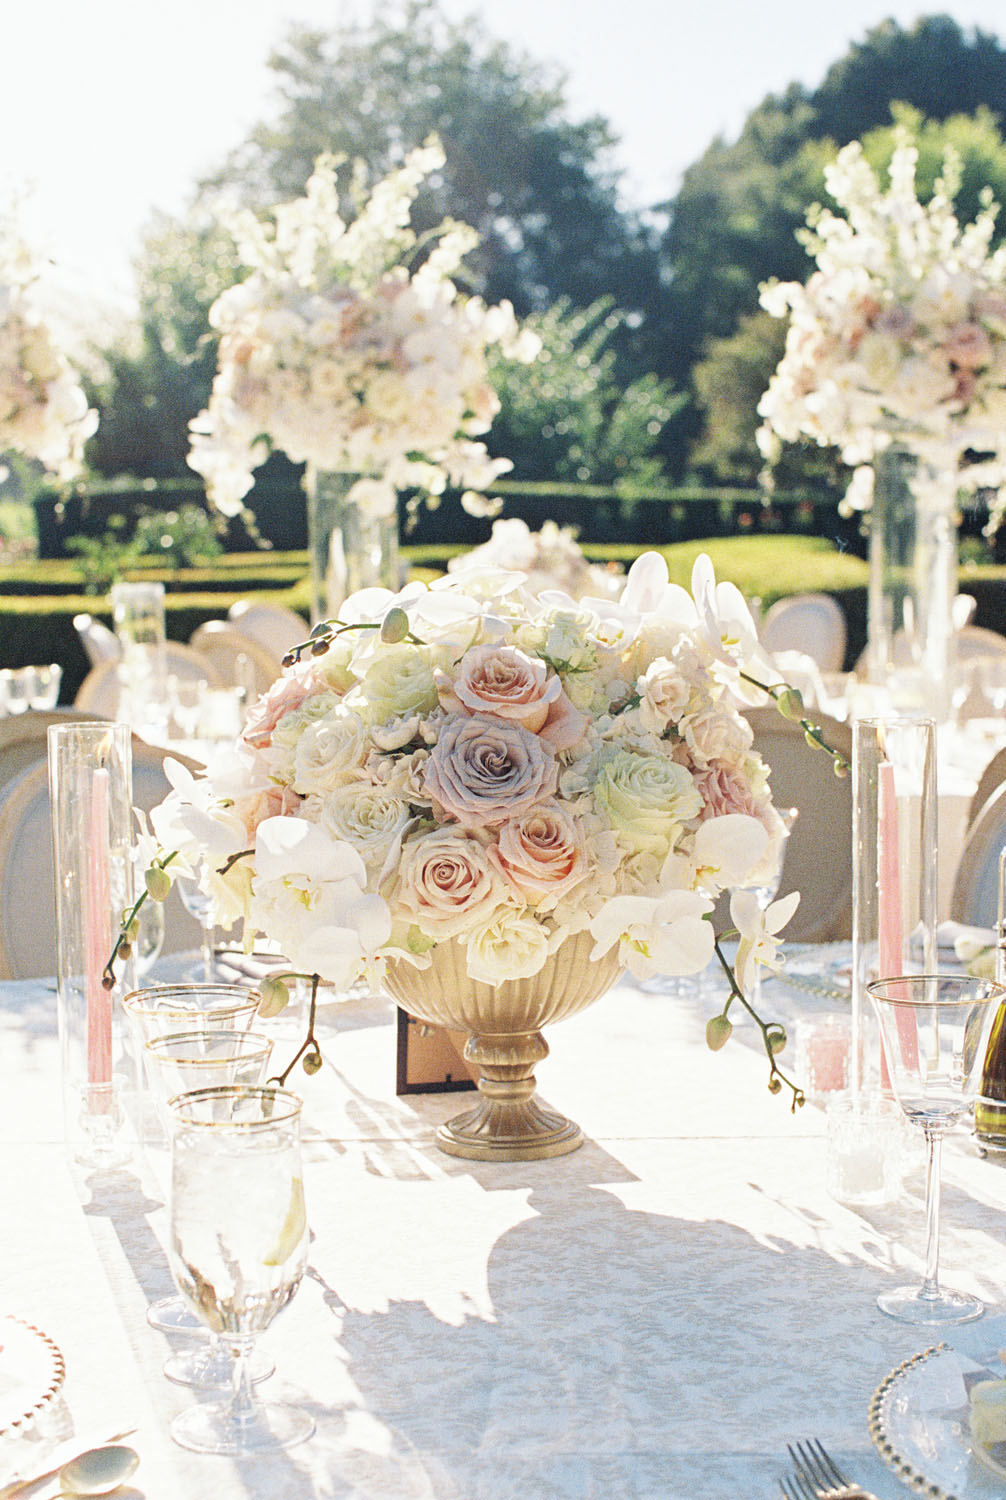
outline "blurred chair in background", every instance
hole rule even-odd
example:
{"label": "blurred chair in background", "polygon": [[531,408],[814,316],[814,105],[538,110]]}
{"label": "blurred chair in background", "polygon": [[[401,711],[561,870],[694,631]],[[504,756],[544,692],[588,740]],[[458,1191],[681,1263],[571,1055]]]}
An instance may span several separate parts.
{"label": "blurred chair in background", "polygon": [[821,671],[836,672],[842,669],[846,647],[846,622],[842,609],[831,596],[821,593],[807,592],[778,600],[766,613],[759,632],[762,645],[771,653],[797,651],[813,659]]}

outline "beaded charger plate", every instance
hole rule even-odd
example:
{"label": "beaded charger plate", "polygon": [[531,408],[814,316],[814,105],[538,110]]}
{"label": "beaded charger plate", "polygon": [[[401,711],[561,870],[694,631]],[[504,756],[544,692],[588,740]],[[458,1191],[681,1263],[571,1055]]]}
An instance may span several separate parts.
{"label": "beaded charger plate", "polygon": [[11,1315],[0,1315],[0,1437],[20,1433],[53,1400],[63,1383],[66,1372],[63,1357],[57,1346],[46,1334],[24,1321]]}
{"label": "beaded charger plate", "polygon": [[973,1444],[969,1430],[968,1390],[978,1380],[988,1380],[995,1371],[943,1343],[913,1356],[886,1376],[872,1398],[869,1414],[870,1434],[881,1456],[911,1488],[933,1500],[1002,1500],[1006,1492],[1006,1467],[1001,1467],[993,1456]]}

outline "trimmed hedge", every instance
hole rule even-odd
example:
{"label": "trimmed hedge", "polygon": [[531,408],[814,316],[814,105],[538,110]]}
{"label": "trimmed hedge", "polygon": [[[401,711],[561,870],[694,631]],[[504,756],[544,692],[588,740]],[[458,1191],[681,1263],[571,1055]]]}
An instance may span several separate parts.
{"label": "trimmed hedge", "polygon": [[[766,535],[715,537],[662,547],[673,580],[687,586],[695,557],[703,550],[711,556],[718,579],[733,581],[748,598],[759,598],[764,611],[780,597],[811,590],[833,594],[845,612],[848,634],[846,666],[854,665],[866,642],[867,564],[823,538],[788,534]],[[89,666],[73,624],[73,615],[85,611],[110,624],[108,601],[81,593],[78,570],[68,563],[25,564],[0,573],[0,665],[13,666],[55,661],[63,667],[61,702],[71,703]],[[214,568],[182,571],[165,579],[169,586],[166,598],[167,631],[171,640],[188,641],[198,624],[225,616],[231,604],[252,592],[297,610],[307,620],[310,614],[306,556],[269,554],[279,573],[261,562],[261,554],[222,557]],[[976,623],[998,630],[1006,629],[1006,567],[964,565],[959,572],[959,587],[978,599]],[[446,544],[405,547],[404,555],[413,577],[429,578],[445,570],[449,558],[467,550],[462,544]],[[646,547],[643,542],[584,545],[590,560],[628,563]],[[55,567],[66,581],[66,592],[42,593],[42,580],[53,586]],[[287,587],[274,587],[278,576],[295,579]]]}

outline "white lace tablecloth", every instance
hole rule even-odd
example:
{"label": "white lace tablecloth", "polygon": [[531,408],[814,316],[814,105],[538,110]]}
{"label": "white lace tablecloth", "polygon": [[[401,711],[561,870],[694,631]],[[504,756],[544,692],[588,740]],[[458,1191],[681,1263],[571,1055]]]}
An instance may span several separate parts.
{"label": "white lace tablecloth", "polygon": [[[816,1435],[882,1500],[908,1493],[872,1449],[866,1424],[869,1397],[888,1370],[936,1340],[887,1320],[874,1306],[878,1289],[919,1273],[924,1234],[921,1153],[898,1206],[858,1212],[835,1203],[824,1190],[824,1114],[812,1105],[795,1116],[765,1089],[765,1065],[749,1026],[715,1056],[704,1047],[703,1026],[715,1003],[691,986],[679,995],[645,994],[626,981],[593,1008],[549,1032],[552,1054],[537,1072],[542,1098],[581,1123],[589,1140],[577,1154],[547,1162],[493,1166],[450,1159],[433,1146],[433,1126],[459,1109],[459,1095],[396,1097],[393,1007],[382,1000],[326,1007],[325,1071],[303,1085],[312,1266],[295,1300],[262,1340],[278,1370],[264,1390],[305,1403],[318,1420],[315,1439],[285,1455],[242,1463],[187,1454],[170,1442],[167,1423],[192,1397],[160,1374],[170,1341],[145,1323],[147,1301],[172,1290],[165,1255],[164,1153],[143,1147],[129,1169],[91,1175],[68,1163],[62,1145],[54,995],[43,983],[0,985],[0,1183],[2,1307],[45,1329],[66,1355],[66,1386],[32,1438],[0,1442],[0,1481],[68,1434],[91,1440],[133,1425],[141,1463],[132,1492],[157,1500],[310,1500],[734,1500],[777,1495],[787,1441]],[[947,1279],[999,1303],[1006,1280],[1006,1175],[960,1137],[945,1152],[944,1257]],[[773,981],[764,987],[763,1011],[790,1016],[835,1005]]]}

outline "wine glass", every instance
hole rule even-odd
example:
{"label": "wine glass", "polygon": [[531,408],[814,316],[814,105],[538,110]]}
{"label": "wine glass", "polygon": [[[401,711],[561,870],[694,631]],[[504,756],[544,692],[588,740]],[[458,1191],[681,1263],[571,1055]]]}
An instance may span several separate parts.
{"label": "wine glass", "polygon": [[888,1315],[913,1324],[950,1325],[981,1317],[985,1307],[979,1298],[939,1287],[940,1164],[943,1134],[965,1117],[977,1093],[991,1029],[1006,988],[990,980],[958,975],[913,975],[877,980],[867,987],[879,1020],[883,1046],[894,1094],[908,1119],[924,1131],[927,1147],[926,1205],[927,1241],[925,1278],[920,1286],[905,1286],[878,1296],[878,1307]]}
{"label": "wine glass", "polygon": [[288,1448],[310,1437],[315,1425],[309,1414],[289,1405],[257,1401],[249,1376],[248,1361],[256,1337],[293,1298],[306,1268],[308,1239],[299,1133],[301,1100],[280,1088],[231,1086],[196,1090],[173,1099],[170,1265],[177,1285],[197,1316],[230,1345],[235,1358],[235,1378],[229,1402],[197,1404],[177,1416],[170,1429],[176,1442],[192,1451],[244,1456],[258,1452]]}
{"label": "wine glass", "polygon": [[[761,884],[752,889],[761,911],[767,910],[777,896],[782,876],[788,839],[799,815],[799,809],[793,807],[786,809],[778,809],[782,825],[781,833],[772,865],[765,875]],[[762,981],[762,964],[755,964],[749,983],[749,1001],[756,1010],[760,1004]]]}
{"label": "wine glass", "polygon": [[216,976],[213,937],[215,926],[213,919],[213,905],[211,896],[201,888],[198,877],[178,874],[175,879],[181,900],[187,911],[199,922],[201,930],[200,955],[200,971],[193,975],[207,984],[214,983]]}

